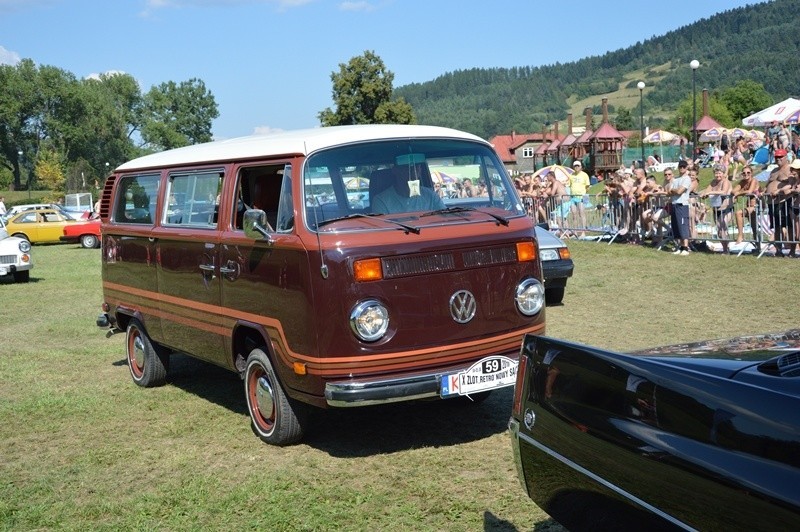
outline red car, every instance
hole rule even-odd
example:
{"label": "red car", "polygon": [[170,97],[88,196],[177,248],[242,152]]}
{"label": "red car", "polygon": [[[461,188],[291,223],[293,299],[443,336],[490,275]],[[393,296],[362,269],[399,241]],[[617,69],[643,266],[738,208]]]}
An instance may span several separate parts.
{"label": "red car", "polygon": [[101,220],[98,218],[72,223],[64,227],[63,231],[63,235],[60,240],[66,242],[80,242],[81,246],[85,248],[96,248],[100,247],[100,234]]}

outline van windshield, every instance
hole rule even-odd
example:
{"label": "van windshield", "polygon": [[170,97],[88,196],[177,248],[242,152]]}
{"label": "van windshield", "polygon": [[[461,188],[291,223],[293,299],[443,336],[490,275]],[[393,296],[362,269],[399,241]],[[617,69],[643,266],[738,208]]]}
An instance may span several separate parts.
{"label": "van windshield", "polygon": [[392,217],[401,213],[406,220],[434,211],[457,207],[480,209],[505,218],[524,215],[524,211],[502,164],[491,147],[472,141],[457,139],[399,139],[356,144],[328,149],[311,155],[305,162],[303,184],[307,225],[311,230],[337,224],[323,224],[329,220],[340,219],[353,220],[370,218],[354,216],[360,214]]}

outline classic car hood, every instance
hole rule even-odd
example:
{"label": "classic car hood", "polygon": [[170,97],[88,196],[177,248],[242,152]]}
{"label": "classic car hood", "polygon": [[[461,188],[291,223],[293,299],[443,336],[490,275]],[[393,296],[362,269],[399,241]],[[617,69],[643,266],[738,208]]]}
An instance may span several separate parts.
{"label": "classic car hood", "polygon": [[535,228],[535,233],[540,249],[548,249],[564,247],[565,245],[563,241],[552,233],[538,225]]}
{"label": "classic car hood", "polygon": [[782,352],[800,350],[800,329],[794,329],[788,331],[705,341],[656,347],[632,352],[630,354],[651,356],[700,358],[707,359],[711,358],[747,361],[760,361],[775,357]]}

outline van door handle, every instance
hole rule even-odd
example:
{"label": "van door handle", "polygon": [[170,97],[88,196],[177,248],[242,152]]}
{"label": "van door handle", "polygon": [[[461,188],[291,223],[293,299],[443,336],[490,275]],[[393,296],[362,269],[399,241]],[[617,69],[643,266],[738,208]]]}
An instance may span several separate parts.
{"label": "van door handle", "polygon": [[204,277],[206,277],[207,273],[211,273],[210,278],[213,279],[215,278],[214,272],[215,268],[213,264],[200,264],[199,267],[203,272]]}
{"label": "van door handle", "polygon": [[220,273],[226,278],[231,281],[234,281],[239,276],[240,272],[240,266],[237,262],[233,261],[228,261],[225,266],[220,266]]}

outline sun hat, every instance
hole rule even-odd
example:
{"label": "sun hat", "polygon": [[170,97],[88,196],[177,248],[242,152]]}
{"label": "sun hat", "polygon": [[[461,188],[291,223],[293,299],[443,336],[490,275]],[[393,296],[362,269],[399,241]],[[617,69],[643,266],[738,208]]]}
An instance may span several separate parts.
{"label": "sun hat", "polygon": [[790,168],[795,169],[800,169],[800,158],[795,158],[790,165]]}

